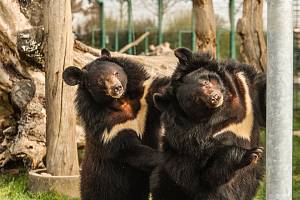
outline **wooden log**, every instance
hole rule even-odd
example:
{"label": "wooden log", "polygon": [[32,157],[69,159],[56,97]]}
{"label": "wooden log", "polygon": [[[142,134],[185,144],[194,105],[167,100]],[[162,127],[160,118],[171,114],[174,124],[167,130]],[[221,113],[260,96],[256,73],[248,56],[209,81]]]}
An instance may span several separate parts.
{"label": "wooden log", "polygon": [[146,32],[143,34],[133,42],[126,45],[118,51],[121,53],[124,53],[125,52],[129,49],[135,46],[136,46],[146,38],[150,33],[151,32]]}
{"label": "wooden log", "polygon": [[30,80],[24,79],[15,83],[12,88],[11,93],[11,98],[13,103],[21,109],[25,108],[27,104],[31,101],[35,94],[35,86],[33,82]]}

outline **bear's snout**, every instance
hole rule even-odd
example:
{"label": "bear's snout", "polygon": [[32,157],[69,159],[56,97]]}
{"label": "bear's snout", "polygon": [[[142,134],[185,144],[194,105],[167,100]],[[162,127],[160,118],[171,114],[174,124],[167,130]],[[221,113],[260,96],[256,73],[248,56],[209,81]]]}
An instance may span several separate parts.
{"label": "bear's snout", "polygon": [[123,93],[123,87],[120,83],[115,85],[114,85],[111,90],[112,90],[111,95],[113,97],[117,97],[117,98],[121,96]]}
{"label": "bear's snout", "polygon": [[209,101],[208,101],[210,106],[214,108],[216,108],[222,105],[223,103],[223,96],[221,92],[215,91],[211,93],[209,97]]}
{"label": "bear's snout", "polygon": [[124,88],[121,82],[117,77],[113,76],[109,77],[105,82],[106,88],[108,95],[114,98],[119,98],[123,95],[124,91]]}

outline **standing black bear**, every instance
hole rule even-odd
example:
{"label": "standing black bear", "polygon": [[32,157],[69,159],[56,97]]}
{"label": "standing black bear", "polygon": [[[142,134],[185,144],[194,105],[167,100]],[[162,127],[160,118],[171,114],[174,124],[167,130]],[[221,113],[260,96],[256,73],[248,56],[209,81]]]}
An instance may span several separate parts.
{"label": "standing black bear", "polygon": [[[64,71],[63,76],[64,81],[69,85],[78,85],[76,100],[76,106],[78,113],[82,120],[86,131],[86,147],[85,156],[82,164],[81,183],[81,196],[83,200],[147,200],[149,191],[149,178],[151,170],[158,165],[160,158],[160,154],[155,150],[149,147],[157,148],[158,140],[157,135],[153,134],[159,126],[159,117],[155,117],[156,111],[148,111],[150,106],[148,101],[153,104],[151,94],[155,92],[159,91],[160,86],[168,82],[164,80],[151,80],[142,65],[125,58],[115,57],[111,57],[110,52],[104,49],[101,57],[86,65],[82,70],[75,67],[69,67]],[[151,127],[152,122],[155,126]]]}
{"label": "standing black bear", "polygon": [[263,103],[259,102],[263,99],[264,93],[265,79],[250,66],[233,63],[218,63],[212,60],[206,55],[198,53],[193,53],[187,49],[176,49],[175,54],[179,59],[179,64],[172,77],[171,87],[162,95],[155,95],[154,100],[163,113],[161,118],[165,129],[165,135],[163,148],[164,152],[164,162],[153,171],[151,179],[151,190],[154,200],[199,199],[245,200],[252,199],[256,192],[261,174],[257,162],[261,155],[262,149],[258,148],[259,122],[262,118],[255,118],[254,116],[264,114]]}

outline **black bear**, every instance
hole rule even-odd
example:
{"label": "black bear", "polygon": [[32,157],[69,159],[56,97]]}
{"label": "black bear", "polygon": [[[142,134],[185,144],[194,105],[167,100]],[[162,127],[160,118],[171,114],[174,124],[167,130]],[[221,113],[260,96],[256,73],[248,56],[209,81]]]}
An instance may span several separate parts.
{"label": "black bear", "polygon": [[153,103],[152,98],[152,93],[160,91],[161,86],[168,83],[168,80],[161,79],[151,80],[142,65],[126,58],[120,57],[112,57],[108,50],[103,49],[99,58],[86,65],[82,70],[76,67],[67,67],[63,73],[63,78],[66,83],[71,86],[78,85],[76,97],[76,109],[83,122],[86,134],[86,143],[85,156],[82,163],[81,182],[81,198],[84,200],[122,200],[126,199],[135,200],[148,200],[149,188],[149,177],[152,169],[160,163],[160,155],[156,149],[158,144],[158,135],[155,133],[159,126],[159,117],[159,112],[151,109]]}
{"label": "black bear", "polygon": [[245,200],[252,199],[256,192],[261,175],[258,161],[262,153],[262,148],[258,147],[259,125],[263,118],[255,118],[256,115],[263,115],[264,111],[263,100],[265,84],[265,80],[262,75],[255,71],[252,67],[232,62],[218,63],[205,54],[193,53],[189,49],[181,48],[176,50],[175,55],[179,58],[179,63],[172,77],[171,84],[165,93],[154,95],[154,102],[163,113],[161,118],[165,131],[163,146],[164,156],[163,163],[153,171],[151,178],[151,191],[154,200],[199,199],[210,199]]}

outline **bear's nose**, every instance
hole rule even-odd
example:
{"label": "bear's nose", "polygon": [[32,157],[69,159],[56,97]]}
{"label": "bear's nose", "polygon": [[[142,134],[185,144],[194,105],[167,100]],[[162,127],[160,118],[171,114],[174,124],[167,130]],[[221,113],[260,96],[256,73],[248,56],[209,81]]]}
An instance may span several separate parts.
{"label": "bear's nose", "polygon": [[119,93],[121,92],[123,88],[121,84],[117,84],[119,85],[115,85],[113,88],[114,93],[118,94]]}
{"label": "bear's nose", "polygon": [[213,105],[217,105],[221,99],[221,94],[217,92],[212,92],[209,98],[210,103]]}
{"label": "bear's nose", "polygon": [[211,100],[214,101],[216,101],[220,100],[221,97],[220,96],[217,92],[213,92],[211,96]]}

